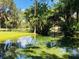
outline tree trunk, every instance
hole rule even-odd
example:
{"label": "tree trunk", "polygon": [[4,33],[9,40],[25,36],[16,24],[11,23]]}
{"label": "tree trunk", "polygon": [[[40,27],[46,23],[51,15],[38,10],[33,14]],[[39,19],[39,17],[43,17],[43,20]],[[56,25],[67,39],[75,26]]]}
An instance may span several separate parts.
{"label": "tree trunk", "polygon": [[35,11],[34,9],[35,13],[34,11],[34,16],[37,16],[38,10],[38,4],[37,0],[35,0]]}

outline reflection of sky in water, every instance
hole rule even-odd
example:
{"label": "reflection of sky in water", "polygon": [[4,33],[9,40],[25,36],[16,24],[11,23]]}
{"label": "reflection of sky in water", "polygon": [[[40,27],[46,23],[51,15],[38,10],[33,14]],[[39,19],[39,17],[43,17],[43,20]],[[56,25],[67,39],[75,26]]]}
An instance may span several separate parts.
{"label": "reflection of sky in water", "polygon": [[61,53],[66,53],[66,48],[64,47],[65,48],[60,48]]}
{"label": "reflection of sky in water", "polygon": [[70,55],[75,55],[73,56],[79,55],[79,51],[78,53],[77,49],[73,48],[75,49],[69,48],[67,48],[63,47],[65,48],[60,48],[61,53],[66,53],[66,48],[68,50],[67,53],[68,51]]}
{"label": "reflection of sky in water", "polygon": [[24,55],[18,55],[16,59],[26,59],[26,56]]}
{"label": "reflection of sky in water", "polygon": [[[25,45],[30,44],[35,44],[36,42],[37,41],[30,37],[20,37],[17,41],[17,43],[20,43],[21,47],[26,48],[24,47],[28,47]],[[73,48],[62,47],[64,48],[59,48],[59,52],[60,50],[62,54],[66,53],[67,51],[70,55],[75,56],[79,55],[79,51],[75,48],[71,49]],[[33,59],[31,57],[27,57],[26,55],[19,54],[21,55],[17,55],[16,59]],[[7,40],[4,42],[5,46],[11,46],[12,45],[12,41],[8,40]],[[2,54],[0,54],[0,59],[2,59]]]}
{"label": "reflection of sky in water", "polygon": [[75,56],[78,55],[78,50],[75,48],[71,49],[70,47],[68,50],[68,51],[70,54]]}
{"label": "reflection of sky in water", "polygon": [[75,55],[79,53],[75,50],[73,50],[73,54]]}
{"label": "reflection of sky in water", "polygon": [[20,37],[17,41],[17,42],[19,46],[19,47],[24,48],[28,47],[25,45],[32,44],[32,45],[35,44],[35,40],[33,38],[29,37],[25,37],[27,36],[23,37]]}
{"label": "reflection of sky in water", "polygon": [[11,44],[13,42],[9,40],[7,40],[3,43],[6,45]]}
{"label": "reflection of sky in water", "polygon": [[26,55],[19,55],[15,58],[18,59],[33,59],[31,57],[27,57]]}
{"label": "reflection of sky in water", "polygon": [[72,53],[74,56],[79,55],[79,51],[78,53],[77,49],[73,49],[72,52]]}
{"label": "reflection of sky in water", "polygon": [[7,40],[4,42],[5,46],[4,49],[11,47],[13,42],[9,40]]}
{"label": "reflection of sky in water", "polygon": [[[38,42],[34,39],[30,37],[23,36],[23,37],[18,38],[18,39],[16,43],[18,47],[23,48],[27,48],[27,45],[31,44],[32,45],[36,45],[37,43]],[[12,41],[8,39],[8,41],[7,39],[4,43],[5,45],[4,49],[11,47],[13,42]]]}
{"label": "reflection of sky in water", "polygon": [[0,55],[0,59],[3,59],[1,53]]}

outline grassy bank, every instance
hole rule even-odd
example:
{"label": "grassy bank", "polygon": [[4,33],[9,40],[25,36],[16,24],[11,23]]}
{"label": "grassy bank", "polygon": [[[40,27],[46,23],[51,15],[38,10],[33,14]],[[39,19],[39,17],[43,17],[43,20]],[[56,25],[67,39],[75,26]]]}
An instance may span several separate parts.
{"label": "grassy bank", "polygon": [[0,42],[3,41],[10,39],[13,40],[18,39],[20,37],[25,36],[29,36],[34,37],[36,35],[34,33],[30,33],[20,32],[0,32]]}

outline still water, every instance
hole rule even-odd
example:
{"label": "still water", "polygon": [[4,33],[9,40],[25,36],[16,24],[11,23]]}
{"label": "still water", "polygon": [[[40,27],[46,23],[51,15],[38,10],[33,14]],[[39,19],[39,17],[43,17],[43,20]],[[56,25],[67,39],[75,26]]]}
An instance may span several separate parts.
{"label": "still water", "polygon": [[[6,52],[9,51],[9,55],[10,53],[13,53],[13,54],[10,55],[10,56],[13,56],[13,54],[15,55],[16,54],[16,56],[13,57],[14,59],[38,59],[38,58],[28,57],[27,55],[23,54],[20,53],[19,55],[18,53],[15,53],[15,51],[16,49],[13,50],[12,48],[10,52],[10,49],[12,46],[16,47],[17,49],[27,49],[27,47],[30,44],[31,46],[35,46],[36,45],[37,41],[30,37],[25,37],[26,36],[18,38],[17,42],[13,45],[13,42],[8,39],[8,40],[5,41],[5,42],[3,42],[3,44],[0,44],[0,59],[4,59]],[[59,47],[59,51],[61,51],[63,54],[67,52],[72,56],[79,56],[79,49],[76,48],[68,48],[68,47]],[[5,59],[7,59],[6,57]],[[55,47],[55,46],[54,46]],[[19,51],[20,52],[20,51]],[[14,53],[15,53],[15,54]],[[42,57],[42,56],[41,56]],[[10,57],[9,58],[10,58]]]}
{"label": "still water", "polygon": [[17,56],[16,59],[32,59],[32,57],[28,57],[25,55],[21,54]]}

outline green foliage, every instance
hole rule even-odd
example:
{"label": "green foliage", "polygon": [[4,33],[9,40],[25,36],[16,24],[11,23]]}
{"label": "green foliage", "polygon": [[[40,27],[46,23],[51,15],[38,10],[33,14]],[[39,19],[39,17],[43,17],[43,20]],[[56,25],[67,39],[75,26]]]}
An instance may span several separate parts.
{"label": "green foliage", "polygon": [[47,18],[51,15],[52,11],[49,10],[46,3],[38,3],[38,14],[36,18],[34,15],[34,8],[33,7],[28,10],[27,9],[25,13],[26,15],[26,21],[27,19],[30,25],[31,29],[32,33],[36,28],[36,33],[44,35],[48,35],[49,30],[52,25],[52,22]]}
{"label": "green foliage", "polygon": [[17,27],[17,20],[16,22],[17,16],[16,15],[17,11],[16,7],[13,1],[14,0],[2,0],[0,4],[2,6],[0,6],[1,8],[0,13],[0,18],[1,16],[0,20],[1,24],[0,23],[1,27],[2,28],[13,28]]}
{"label": "green foliage", "polygon": [[75,26],[77,32],[78,30],[79,32],[79,24],[78,22]]}

